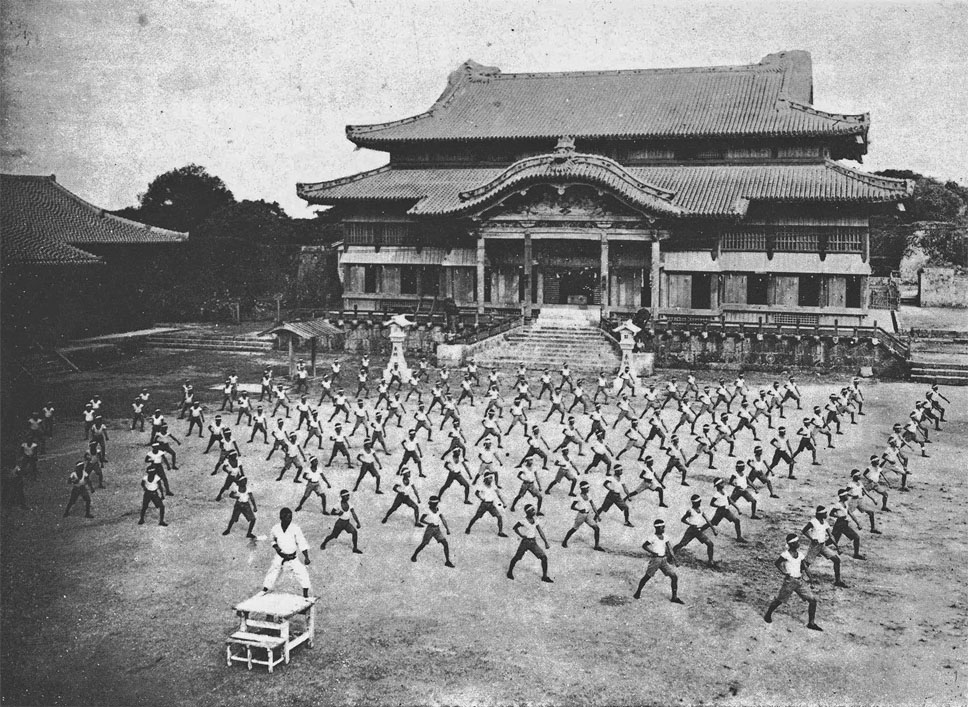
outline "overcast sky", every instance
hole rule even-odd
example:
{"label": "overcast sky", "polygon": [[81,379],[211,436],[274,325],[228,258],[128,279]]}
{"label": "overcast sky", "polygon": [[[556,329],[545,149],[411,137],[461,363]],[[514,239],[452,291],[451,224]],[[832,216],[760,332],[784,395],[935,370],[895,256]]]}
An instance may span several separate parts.
{"label": "overcast sky", "polygon": [[730,2],[504,2],[321,0],[190,2],[186,0],[3,0],[2,106],[3,171],[56,175],[61,184],[108,210],[134,204],[153,176],[195,161],[223,179],[238,198],[276,200],[294,217],[312,214],[295,195],[295,182],[338,178],[385,163],[386,155],[357,149],[345,139],[344,125],[399,119],[427,109],[444,88],[448,74],[467,58],[511,72],[641,68],[752,63],[778,50],[805,49],[813,54],[816,107],[837,112],[872,112],[868,169],[906,168],[968,184],[968,3]]}

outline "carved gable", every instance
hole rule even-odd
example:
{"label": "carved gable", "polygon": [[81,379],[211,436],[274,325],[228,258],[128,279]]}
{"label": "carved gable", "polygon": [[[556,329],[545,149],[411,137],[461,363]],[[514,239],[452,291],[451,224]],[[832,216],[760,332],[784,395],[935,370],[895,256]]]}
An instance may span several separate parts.
{"label": "carved gable", "polygon": [[639,220],[643,217],[642,213],[634,210],[624,204],[607,192],[600,192],[594,188],[582,185],[557,186],[551,185],[540,185],[529,188],[524,194],[515,192],[487,210],[481,215],[491,220],[555,220],[584,221]]}

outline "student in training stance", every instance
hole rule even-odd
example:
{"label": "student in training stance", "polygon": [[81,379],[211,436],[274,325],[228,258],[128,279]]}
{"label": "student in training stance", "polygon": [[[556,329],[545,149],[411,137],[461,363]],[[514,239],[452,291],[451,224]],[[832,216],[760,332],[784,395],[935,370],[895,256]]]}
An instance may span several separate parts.
{"label": "student in training stance", "polygon": [[307,395],[303,394],[295,406],[298,418],[295,430],[298,431],[302,428],[304,422],[308,427],[310,422],[312,407],[307,398]]}
{"label": "student in training stance", "polygon": [[[326,375],[320,382],[320,398],[317,405],[322,406],[324,401],[328,399],[331,401],[334,399],[332,389],[332,381],[329,375]],[[261,395],[260,400],[261,402]]]}
{"label": "student in training stance", "polygon": [[873,493],[879,495],[882,500],[880,511],[890,511],[888,505],[888,489],[892,488],[883,475],[883,469],[881,468],[880,459],[877,455],[870,455],[869,465],[865,469],[862,476],[865,489],[868,494]]}
{"label": "student in training stance", "polygon": [[715,442],[710,431],[710,425],[704,424],[700,433],[694,437],[697,446],[693,455],[684,463],[688,467],[704,453],[707,457],[707,470],[715,470],[718,468],[713,465],[714,461],[714,457],[713,450],[715,446]]}
{"label": "student in training stance", "polygon": [[409,388],[405,398],[405,402],[409,401],[412,395],[416,394],[417,402],[418,404],[422,404],[422,391],[420,387],[420,382],[415,375],[414,371],[411,369],[405,373],[405,382]]}
{"label": "student in training stance", "polygon": [[795,479],[794,473],[795,458],[794,453],[790,439],[786,435],[786,427],[780,426],[777,430],[777,436],[771,439],[770,443],[774,448],[774,455],[769,467],[771,472],[779,462],[784,461],[788,464],[788,479]]}
{"label": "student in training stance", "polygon": [[85,518],[91,518],[95,517],[91,513],[91,496],[89,488],[90,484],[87,468],[87,460],[82,460],[76,464],[73,470],[68,477],[67,482],[71,487],[70,497],[64,512],[63,516],[68,517],[73,506],[79,498],[83,500],[85,505]]}
{"label": "student in training stance", "polygon": [[[542,572],[541,581],[548,583],[554,582],[548,575],[548,559],[545,550],[550,549],[550,545],[536,517],[537,513],[536,508],[528,503],[525,507],[525,520],[519,521],[514,525],[513,529],[520,539],[518,548],[511,560],[507,572],[507,578],[514,580],[513,571],[518,561],[524,557],[525,553],[529,552],[540,560]],[[543,550],[537,541],[539,535],[544,545]]]}
{"label": "student in training stance", "polygon": [[851,516],[849,507],[850,493],[847,489],[838,489],[838,502],[831,508],[831,518],[833,522],[831,530],[831,537],[835,543],[839,544],[840,538],[845,536],[853,542],[853,559],[864,560],[867,558],[860,551],[860,537],[856,530],[850,526],[851,520],[855,523],[857,530],[863,529],[861,523]]}
{"label": "student in training stance", "polygon": [[735,435],[732,427],[729,423],[729,415],[726,413],[721,413],[719,421],[715,422],[716,432],[716,440],[714,444],[714,449],[720,442],[725,441],[728,445],[728,450],[727,457],[735,457],[734,451],[735,445]]}
{"label": "student in training stance", "polygon": [[95,420],[90,431],[91,437],[91,441],[97,443],[99,447],[99,456],[102,464],[106,464],[108,461],[106,454],[106,445],[110,438],[108,432],[107,424],[99,415]]}
{"label": "student in training stance", "polygon": [[547,390],[550,398],[554,390],[551,380],[551,373],[546,367],[542,372],[540,379],[540,390],[536,399],[540,401]]}
{"label": "student in training stance", "polygon": [[309,371],[304,361],[298,361],[296,372],[296,382],[295,391],[299,392],[308,393],[309,387]]}
{"label": "student in training stance", "polygon": [[560,372],[561,381],[558,387],[558,392],[561,393],[566,385],[568,386],[570,392],[574,393],[574,385],[572,379],[572,375],[567,360],[562,365]]}
{"label": "student in training stance", "polygon": [[461,391],[456,401],[457,406],[461,404],[465,398],[470,401],[470,405],[474,406],[473,387],[473,383],[469,375],[465,375],[464,379],[461,382]]}
{"label": "student in training stance", "polygon": [[524,410],[523,399],[518,396],[513,402],[509,411],[511,417],[511,421],[505,433],[508,437],[518,423],[524,431],[525,436],[527,436],[528,427],[527,422],[527,416]]}
{"label": "student in training stance", "polygon": [[369,393],[368,370],[361,367],[357,373],[358,384],[356,392],[354,396],[356,398],[361,398],[368,397]]}
{"label": "student in training stance", "polygon": [[460,424],[460,420],[457,406],[452,396],[448,393],[445,397],[442,409],[442,413],[439,430],[442,431],[449,420],[452,426]]}
{"label": "student in training stance", "polygon": [[382,449],[384,454],[390,454],[386,444],[386,438],[385,423],[380,412],[375,412],[373,420],[368,421],[367,428],[367,436],[373,448],[379,443]]}
{"label": "student in training stance", "polygon": [[134,431],[137,427],[143,433],[145,429],[145,419],[144,404],[137,398],[135,398],[132,403],[132,418],[130,431]]}
{"label": "student in training stance", "polygon": [[814,406],[813,411],[813,415],[808,419],[813,432],[819,433],[827,438],[827,449],[834,449],[835,447],[832,443],[833,434],[830,429],[830,423],[823,417],[822,410],[819,406]]}
{"label": "student in training stance", "polygon": [[613,462],[611,458],[614,454],[605,442],[605,435],[603,430],[596,437],[589,446],[593,454],[592,458],[583,473],[587,474],[600,463],[605,464],[606,475],[611,471]]}
{"label": "student in training stance", "polygon": [[530,385],[527,379],[521,376],[515,384],[516,396],[519,401],[527,402],[529,411],[533,408],[533,402],[530,390]]}
{"label": "student in training stance", "polygon": [[751,512],[750,519],[756,519],[760,518],[756,515],[757,503],[757,498],[754,492],[755,488],[751,485],[746,473],[746,463],[739,459],[736,463],[734,472],[730,476],[729,482],[733,489],[730,498],[734,506],[737,501],[742,498],[749,502],[751,507]]}
{"label": "student in training stance", "polygon": [[402,416],[406,411],[405,407],[400,399],[399,393],[395,393],[393,398],[389,401],[387,409],[387,415],[385,425],[389,425],[392,419],[396,417],[397,423],[397,428],[402,428]]}
{"label": "student in training stance", "polygon": [[769,606],[764,616],[765,622],[772,623],[772,616],[775,610],[794,593],[808,603],[808,620],[807,627],[816,631],[822,631],[821,627],[815,623],[817,600],[809,585],[803,581],[803,575],[809,575],[807,566],[804,561],[806,556],[799,551],[799,539],[795,533],[791,533],[786,536],[787,549],[775,560],[774,564],[784,577],[780,590]]}
{"label": "student in training stance", "polygon": [[664,502],[664,495],[665,487],[656,475],[653,467],[654,461],[652,455],[647,455],[644,461],[644,467],[639,474],[641,482],[637,488],[629,493],[629,499],[647,490],[656,492],[659,503],[659,507],[664,508],[669,507]]}
{"label": "student in training stance", "polygon": [[240,455],[240,450],[237,443],[233,438],[231,429],[225,429],[222,438],[219,443],[220,452],[219,456],[211,475],[216,475],[223,464],[230,454],[234,452],[236,455]]}
{"label": "student in training stance", "polygon": [[332,487],[329,481],[319,468],[319,462],[317,458],[311,455],[309,458],[307,467],[303,472],[303,476],[306,482],[306,486],[303,495],[294,511],[301,511],[304,504],[314,494],[320,498],[322,507],[322,511],[324,515],[328,513],[326,506],[326,497],[321,485],[325,482],[327,490]]}
{"label": "student in training stance", "polygon": [[235,483],[236,489],[230,492],[230,496],[236,500],[233,509],[227,528],[221,533],[226,536],[230,534],[233,525],[243,516],[249,521],[246,537],[251,539],[256,537],[253,531],[256,521],[257,508],[255,498],[248,486],[248,479],[243,476]]}
{"label": "student in training stance", "polygon": [[373,450],[372,441],[368,440],[364,442],[362,453],[357,454],[357,459],[360,463],[360,472],[353,489],[354,493],[358,490],[359,486],[368,474],[373,476],[376,484],[375,493],[380,494],[384,493],[380,490],[382,465],[378,457]]}
{"label": "student in training stance", "polygon": [[660,477],[660,481],[664,484],[666,476],[673,470],[678,470],[681,474],[681,486],[688,486],[690,485],[686,480],[688,469],[685,458],[685,454],[679,444],[679,439],[677,435],[672,435],[665,449],[668,459],[666,467]]}
{"label": "student in training stance", "polygon": [[158,472],[159,468],[157,465],[149,465],[141,481],[141,486],[143,490],[143,495],[140,516],[138,524],[142,526],[145,522],[145,516],[150,504],[159,509],[159,526],[165,526],[169,525],[165,521],[165,507],[164,502],[165,494],[162,488],[162,482]]}
{"label": "student in training stance", "polygon": [[672,548],[674,552],[678,552],[689,544],[694,539],[705,545],[707,554],[707,564],[711,567],[715,567],[714,556],[714,543],[706,535],[704,531],[708,528],[714,536],[718,534],[715,527],[701,509],[701,497],[697,494],[693,494],[690,500],[691,506],[681,518],[681,522],[687,526],[684,535]]}
{"label": "student in training stance", "polygon": [[753,441],[761,441],[753,424],[753,415],[749,408],[749,403],[744,399],[740,404],[739,410],[737,412],[737,423],[733,430],[734,437],[744,429],[750,430],[753,436]]}
{"label": "student in training stance", "polygon": [[178,470],[177,461],[177,455],[174,449],[171,445],[172,442],[180,446],[181,442],[172,434],[170,433],[167,424],[162,426],[152,446],[156,446],[164,454],[170,455],[171,459],[170,469]]}
{"label": "student in training stance", "polygon": [[[188,411],[188,426],[186,438],[191,436],[197,427],[199,439],[203,438],[203,426],[205,422],[204,414],[199,402],[194,401]],[[156,425],[153,419],[152,424],[152,438],[156,433],[155,429]],[[215,441],[210,439],[209,448]],[[162,424],[165,422],[162,420]]]}
{"label": "student in training stance", "polygon": [[762,483],[768,489],[771,499],[780,497],[775,493],[770,477],[772,475],[771,466],[767,463],[763,457],[763,450],[762,446],[758,445],[754,448],[754,458],[747,461],[748,477],[749,483]]}
{"label": "student in training stance", "polygon": [[2,481],[2,489],[0,489],[0,498],[5,506],[16,506],[24,510],[31,510],[26,501],[24,490],[24,481],[22,469],[18,464],[3,470]]}
{"label": "student in training stance", "polygon": [[354,425],[348,437],[353,437],[358,429],[362,427],[365,434],[367,426],[367,423],[369,419],[369,413],[362,399],[357,399],[352,410],[354,418]]}
{"label": "student in training stance", "polygon": [[192,406],[195,401],[195,392],[193,384],[190,380],[186,380],[182,386],[182,399],[180,403],[180,409],[178,419],[183,419],[188,411]]}
{"label": "student in training stance", "polygon": [[798,410],[802,409],[800,388],[797,385],[793,376],[789,376],[787,382],[784,387],[783,397],[781,403],[784,403],[788,400],[793,400],[796,404],[796,409]]}
{"label": "student in training stance", "polygon": [[596,513],[595,518],[596,522],[600,521],[601,516],[614,505],[622,511],[624,518],[624,523],[626,527],[634,527],[629,518],[630,509],[628,503],[630,496],[622,481],[622,474],[623,470],[620,465],[616,465],[612,471],[613,477],[607,479],[604,483],[607,493],[604,501]]}
{"label": "student in training stance", "polygon": [[[302,589],[303,596],[308,598],[311,587],[309,575],[304,565],[310,565],[309,547],[301,528],[293,522],[293,511],[287,507],[283,507],[279,514],[280,522],[273,527],[270,532],[270,542],[275,553],[272,562],[263,582],[263,593],[268,593],[274,588],[280,574],[284,568],[288,568],[296,578]],[[298,558],[300,552],[304,556],[301,564]]]}
{"label": "student in training stance", "polygon": [[496,467],[503,467],[503,462],[500,457],[491,450],[491,440],[485,440],[483,444],[485,448],[478,453],[480,464],[478,472],[475,476],[473,483],[476,484],[480,478],[485,477],[491,473],[494,477],[495,485],[501,489],[498,478],[498,472]]}
{"label": "student in training stance", "polygon": [[456,566],[450,561],[449,545],[441,530],[441,525],[448,536],[451,532],[442,513],[439,509],[440,499],[436,496],[431,496],[428,501],[428,510],[420,515],[419,523],[425,526],[424,536],[411,557],[411,562],[417,562],[418,555],[433,538],[442,546],[445,560],[445,566],[452,568]]}
{"label": "student in training stance", "polygon": [[868,492],[865,486],[861,470],[854,468],[851,472],[851,480],[846,489],[849,495],[848,508],[851,512],[851,518],[857,522],[857,512],[867,514],[872,535],[882,533],[876,529],[875,517],[878,507],[873,497]]}
{"label": "student in training stance", "polygon": [[447,433],[450,440],[447,450],[441,455],[440,459],[443,460],[455,450],[461,451],[462,455],[466,457],[467,453],[466,446],[466,439],[464,436],[459,419],[455,419],[451,428]]}
{"label": "student in training stance", "polygon": [[263,402],[265,399],[272,400],[272,380],[273,378],[271,368],[265,367],[260,382],[260,395],[257,402]]}
{"label": "student in training stance", "polygon": [[413,511],[414,515],[414,523],[415,527],[420,527],[419,512],[420,499],[418,490],[410,481],[410,471],[406,469],[399,473],[400,479],[394,484],[393,489],[396,495],[390,507],[381,521],[382,524],[386,524],[393,513],[403,505],[410,507]]}
{"label": "student in training stance", "polygon": [[37,463],[39,452],[39,446],[37,442],[32,440],[26,440],[20,444],[21,448],[18,463],[25,477],[29,475],[31,477],[36,478],[38,471]]}
{"label": "student in training stance", "polygon": [[222,387],[222,402],[219,411],[225,411],[227,407],[229,413],[234,412],[234,398],[232,393],[233,387],[230,381],[227,378]]}
{"label": "student in training stance", "polygon": [[829,559],[833,565],[835,579],[834,586],[842,588],[848,587],[841,579],[841,561],[837,545],[831,534],[831,529],[827,521],[828,515],[825,506],[817,506],[814,518],[810,519],[800,532],[810,541],[810,545],[803,560],[803,564],[808,568],[819,555]]}
{"label": "student in training stance", "polygon": [[288,441],[288,435],[284,428],[285,421],[281,418],[276,418],[276,426],[272,429],[271,434],[273,441],[272,446],[266,458],[267,461],[270,460],[274,452],[278,450],[285,452]]}
{"label": "student in training stance", "polygon": [[322,451],[323,445],[323,438],[324,432],[323,427],[323,423],[319,416],[317,409],[312,409],[310,413],[310,420],[307,429],[307,433],[302,445],[307,449],[312,440],[316,438],[317,444],[317,449]]}
{"label": "student in training stance", "polygon": [[815,429],[810,418],[805,417],[801,426],[796,433],[799,438],[798,445],[792,456],[794,462],[802,451],[810,451],[812,459],[812,464],[818,466],[820,465],[817,459],[817,447],[814,439]]}
{"label": "student in training stance", "polygon": [[595,404],[593,410],[588,416],[588,417],[591,422],[590,432],[585,436],[586,443],[591,437],[596,436],[600,433],[604,435],[607,431],[605,418],[601,410],[600,404]]}
{"label": "student in training stance", "polygon": [[623,454],[630,450],[639,449],[639,460],[641,460],[641,455],[645,452],[645,448],[647,444],[646,440],[639,427],[638,420],[632,419],[629,428],[623,433],[626,440],[625,446],[616,454],[616,461],[620,460]]}
{"label": "student in training stance", "polygon": [[413,461],[417,467],[418,473],[420,477],[425,477],[422,466],[422,450],[415,438],[416,430],[409,430],[407,439],[402,441],[402,445],[404,453],[396,473],[400,474],[403,470],[408,461]]}
{"label": "student in training stance", "polygon": [[338,506],[330,511],[330,515],[338,516],[333,528],[329,535],[324,539],[320,546],[320,550],[325,550],[328,543],[336,538],[344,531],[350,535],[352,540],[352,551],[356,554],[362,554],[362,550],[358,549],[358,531],[361,527],[358,517],[350,500],[350,491],[343,489],[340,493],[340,500]]}
{"label": "student in training stance", "polygon": [[[82,417],[84,425],[84,440],[88,439],[90,431],[96,417],[96,413],[93,408],[92,404],[89,402],[82,411]],[[160,413],[160,409],[155,411]]]}
{"label": "student in training stance", "polygon": [[217,501],[221,501],[223,494],[229,491],[240,479],[245,477],[244,471],[238,457],[238,453],[233,451],[229,454],[223,467],[223,470],[226,475],[222,486],[215,499]]}
{"label": "student in training stance", "polygon": [[447,472],[447,477],[437,494],[437,499],[442,499],[445,492],[454,482],[464,488],[464,502],[467,506],[472,504],[469,498],[471,489],[470,478],[470,471],[467,463],[463,457],[463,453],[461,449],[455,448],[452,452],[451,458],[444,462],[444,467]]}
{"label": "student in training stance", "polygon": [[345,458],[348,468],[353,468],[352,460],[349,454],[349,441],[343,430],[341,423],[336,423],[333,434],[330,437],[330,441],[333,441],[333,445],[330,457],[325,467],[331,467],[334,460],[339,453]]}
{"label": "student in training stance", "polygon": [[222,441],[226,429],[222,422],[222,418],[221,415],[216,415],[212,423],[208,424],[208,430],[210,434],[209,440],[206,448],[202,454],[207,454],[213,446]]}
{"label": "student in training stance", "polygon": [[550,394],[550,410],[542,422],[547,422],[553,414],[557,413],[561,416],[559,422],[564,422],[566,414],[563,403],[561,392],[557,390],[552,390]]}
{"label": "student in training stance", "polygon": [[576,405],[581,404],[582,408],[582,414],[588,414],[588,403],[583,386],[583,380],[578,379],[575,384],[573,391],[573,400],[567,411],[569,415]]}
{"label": "student in training stance", "polygon": [[597,551],[604,551],[600,544],[600,527],[594,517],[597,512],[597,508],[589,496],[589,483],[582,480],[579,486],[579,496],[571,503],[571,508],[576,511],[576,516],[572,527],[567,532],[561,544],[563,548],[568,548],[568,542],[572,537],[583,525],[587,525],[592,529],[594,536],[594,544],[593,549]]}
{"label": "student in training stance", "polygon": [[690,404],[680,399],[678,405],[679,419],[671,431],[674,435],[681,426],[688,423],[690,430],[690,434],[695,435],[695,427],[698,416],[692,409]]}
{"label": "student in training stance", "polygon": [[93,481],[95,474],[98,478],[98,489],[105,489],[103,467],[97,457],[89,453],[84,453],[84,458],[87,474],[88,487],[93,492],[94,490]]}
{"label": "student in training stance", "polygon": [[[714,482],[714,492],[709,504],[714,510],[714,514],[710,524],[714,529],[721,521],[726,520],[734,524],[736,535],[737,542],[745,543],[746,539],[742,535],[741,522],[737,516],[739,509],[726,493],[725,488],[726,484],[725,480],[721,478],[717,478]],[[735,509],[736,514],[732,513]]]}
{"label": "student in training stance", "polygon": [[276,402],[272,414],[274,417],[280,409],[284,409],[286,418],[290,418],[290,406],[288,396],[287,394],[288,388],[278,383],[273,385],[273,394]]}
{"label": "student in training stance", "polygon": [[673,376],[666,384],[665,389],[665,397],[659,409],[661,412],[669,402],[675,400],[677,408],[682,408],[683,398],[678,388],[677,381]]}
{"label": "student in training stance", "polygon": [[506,504],[504,498],[495,484],[493,473],[486,473],[483,478],[482,484],[475,489],[475,493],[480,503],[474,515],[469,522],[464,534],[470,534],[473,525],[486,513],[492,516],[497,520],[498,532],[498,537],[508,537],[503,531],[503,510]]}
{"label": "student in training stance", "polygon": [[517,502],[523,499],[525,494],[529,494],[537,501],[537,515],[543,516],[541,509],[543,498],[543,493],[540,482],[530,460],[526,460],[517,475],[521,481],[521,485],[518,493],[510,505],[510,510],[513,514]]}
{"label": "student in training stance", "polygon": [[575,496],[575,489],[580,471],[570,458],[567,448],[555,454],[553,463],[557,469],[555,477],[548,485],[545,490],[545,495],[550,495],[552,488],[558,483],[564,479],[568,479],[571,483],[568,493],[569,496]]}
{"label": "student in training stance", "polygon": [[678,596],[678,576],[673,566],[678,564],[672,547],[665,535],[665,523],[660,519],[654,522],[654,533],[646,539],[642,546],[649,558],[648,566],[633,595],[635,599],[641,598],[641,593],[646,584],[658,571],[670,578],[671,588],[671,602],[678,604],[684,603]]}
{"label": "student in training stance", "polygon": [[422,405],[418,405],[418,409],[414,414],[415,427],[411,430],[415,436],[421,429],[426,430],[428,443],[432,441],[432,428],[430,424],[430,420]]}
{"label": "student in training stance", "polygon": [[477,446],[490,437],[496,437],[499,448],[503,448],[502,437],[499,424],[494,417],[493,411],[490,411],[482,421],[482,432],[480,436],[475,442],[475,446]]}
{"label": "student in training stance", "polygon": [[284,465],[275,481],[281,481],[287,471],[291,466],[295,468],[293,483],[299,483],[303,468],[303,463],[306,459],[305,454],[297,442],[297,436],[295,432],[291,432],[287,437],[285,448],[285,452]]}

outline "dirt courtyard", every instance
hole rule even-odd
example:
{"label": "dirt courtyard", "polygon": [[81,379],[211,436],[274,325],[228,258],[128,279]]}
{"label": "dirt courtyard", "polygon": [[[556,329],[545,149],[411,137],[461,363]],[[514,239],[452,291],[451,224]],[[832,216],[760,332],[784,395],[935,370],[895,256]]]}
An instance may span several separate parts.
{"label": "dirt courtyard", "polygon": [[[820,454],[821,466],[797,463],[797,480],[778,480],[778,500],[761,494],[761,520],[752,520],[741,501],[746,546],[736,543],[725,523],[715,539],[718,570],[705,568],[702,547],[694,543],[680,553],[680,606],[669,602],[669,581],[658,575],[636,602],[631,595],[647,564],[641,545],[660,516],[678,541],[690,493],[699,493],[707,506],[714,475],[701,459],[692,465],[688,489],[670,473],[665,510],[647,493],[633,499],[630,529],[614,508],[602,519],[602,553],[593,551],[588,527],[579,531],[566,550],[559,544],[574,520],[565,481],[544,502],[552,584],[542,584],[536,559],[526,556],[510,581],[504,575],[518,540],[497,537],[494,521],[486,516],[468,536],[463,531],[476,506],[463,505],[460,487],[450,488],[440,506],[450,525],[454,569],[445,568],[440,548],[432,543],[414,565],[408,558],[422,535],[405,507],[383,525],[404,429],[388,429],[392,455],[383,459],[385,495],[376,496],[370,478],[353,497],[362,524],[359,555],[351,553],[347,535],[319,550],[334,521],[312,501],[296,517],[311,546],[313,594],[319,596],[315,649],[297,648],[290,664],[272,673],[224,664],[224,641],[237,624],[231,606],[258,591],[273,554],[266,537],[282,506],[296,506],[303,486],[274,480],[283,460],[240,430],[242,460],[258,503],[257,540],[247,540],[243,523],[222,536],[233,502],[213,500],[224,475],[210,476],[217,454],[202,455],[207,439],[183,439],[187,422],[176,420],[180,381],[191,376],[210,420],[221,398],[214,386],[230,368],[255,384],[265,357],[158,351],[52,386],[42,394],[57,403],[61,420],[26,494],[31,511],[4,506],[0,527],[2,583],[1,703],[15,705],[583,704],[964,704],[968,699],[968,510],[968,388],[946,388],[949,421],[928,446],[929,459],[911,454],[911,493],[891,493],[892,512],[877,514],[882,536],[861,533],[866,562],[853,559],[842,540],[845,589],[834,588],[831,563],[819,559],[813,568],[822,634],[805,629],[806,606],[795,597],[780,608],[769,626],[761,616],[782,581],[773,564],[787,533],[802,528],[818,504],[831,506],[853,467],[863,468],[870,454],[882,452],[891,423],[905,418],[926,385],[865,381],[866,415]],[[179,470],[168,473],[175,495],[167,500],[169,527],[159,527],[153,510],[144,526],[137,525],[147,433],[128,432],[130,401],[146,385],[180,439]],[[93,519],[85,519],[82,506],[63,519],[68,474],[84,449],[79,409],[94,392],[105,398],[110,428],[106,488],[93,495]],[[422,499],[436,493],[445,475],[439,458],[448,441],[435,427],[432,443],[420,434],[428,478],[415,478]],[[808,379],[800,377],[806,405],[820,404],[845,378]],[[470,447],[479,435],[483,398],[460,408]],[[357,472],[339,461],[326,471],[335,490],[352,487]],[[508,468],[518,463],[526,448],[519,427],[506,442]],[[602,467],[588,475],[596,504],[604,498]],[[500,477],[509,502],[520,485],[509,468]],[[636,484],[639,466],[628,453],[622,459],[630,486]],[[739,435],[737,457],[751,457],[753,442],[748,432]],[[542,430],[552,445],[561,440],[560,425],[549,423]],[[535,403],[529,417],[542,420],[548,410],[547,400]],[[654,439],[649,448],[661,472],[665,459]],[[607,443],[616,452],[625,440],[610,428]],[[278,588],[299,592],[291,576],[284,574]],[[721,446],[715,462],[723,474],[729,462]],[[604,407],[609,427],[616,416],[614,400]],[[342,374],[347,387],[355,375],[349,361]],[[751,388],[772,379],[750,374]],[[351,453],[360,452],[362,436],[357,432]],[[506,402],[512,370],[502,380]],[[787,411],[791,436],[798,419]]]}

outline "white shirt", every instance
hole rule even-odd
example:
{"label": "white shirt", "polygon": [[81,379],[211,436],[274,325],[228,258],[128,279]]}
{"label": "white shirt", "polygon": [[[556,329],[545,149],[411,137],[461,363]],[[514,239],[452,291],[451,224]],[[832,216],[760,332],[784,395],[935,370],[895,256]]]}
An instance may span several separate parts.
{"label": "white shirt", "polygon": [[814,541],[822,544],[826,542],[829,530],[829,526],[826,521],[822,521],[814,517],[809,522],[808,536]]}
{"label": "white shirt", "polygon": [[805,555],[798,552],[797,558],[792,556],[789,550],[783,552],[780,556],[784,561],[784,573],[791,578],[801,578],[801,566]]}
{"label": "white shirt", "polygon": [[534,539],[536,536],[538,527],[537,522],[533,523],[526,521],[519,523],[519,532],[522,537],[530,539]]}
{"label": "white shirt", "polygon": [[645,542],[646,548],[657,557],[665,557],[666,554],[667,538],[664,537],[660,539],[657,534],[650,535]]}
{"label": "white shirt", "polygon": [[285,554],[294,554],[298,551],[308,551],[309,547],[307,542],[299,526],[295,523],[291,522],[286,530],[283,530],[281,523],[276,524],[272,529],[270,533],[271,544],[279,548],[280,551]]}

